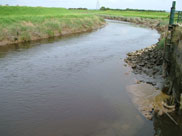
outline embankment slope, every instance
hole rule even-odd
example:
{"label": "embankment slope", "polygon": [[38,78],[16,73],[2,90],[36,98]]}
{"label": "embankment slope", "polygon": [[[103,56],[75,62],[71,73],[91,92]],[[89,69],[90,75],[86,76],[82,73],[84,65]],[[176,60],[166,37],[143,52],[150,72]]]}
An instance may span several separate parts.
{"label": "embankment slope", "polygon": [[54,8],[32,7],[22,7],[14,6],[16,7],[10,6],[0,6],[0,46],[17,43],[30,41],[48,38],[51,37],[66,35],[77,33],[79,33],[89,31],[102,27],[105,23],[104,19],[100,17],[93,15],[77,13],[75,13],[66,9],[62,8]]}

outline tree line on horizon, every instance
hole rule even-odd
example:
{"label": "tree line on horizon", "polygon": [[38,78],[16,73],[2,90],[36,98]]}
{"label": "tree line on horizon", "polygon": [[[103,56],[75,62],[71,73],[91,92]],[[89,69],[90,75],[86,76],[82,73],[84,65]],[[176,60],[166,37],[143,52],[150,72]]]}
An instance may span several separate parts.
{"label": "tree line on horizon", "polygon": [[101,10],[108,10],[121,11],[139,11],[152,12],[167,12],[164,10],[152,10],[138,9],[132,9],[128,8],[124,9],[114,9],[102,6],[100,9]]}
{"label": "tree line on horizon", "polygon": [[[108,10],[119,11],[139,11],[143,12],[141,11],[150,12],[167,12],[164,10],[153,10],[139,9],[132,9],[128,8],[124,9],[114,9],[102,6],[99,10],[103,10],[104,11]],[[83,8],[79,7],[81,8],[67,8],[70,10],[89,10],[87,8]],[[9,6],[7,3],[6,5],[3,6]],[[1,6],[2,6],[4,5],[0,5]],[[15,5],[18,6],[20,5]],[[40,7],[42,6],[37,6]]]}

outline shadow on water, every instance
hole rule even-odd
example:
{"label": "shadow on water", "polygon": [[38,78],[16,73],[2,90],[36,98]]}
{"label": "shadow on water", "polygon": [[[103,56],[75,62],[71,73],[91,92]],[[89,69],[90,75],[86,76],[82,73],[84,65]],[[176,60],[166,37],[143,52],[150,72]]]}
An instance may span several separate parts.
{"label": "shadow on water", "polygon": [[72,38],[79,38],[79,36],[84,35],[86,35],[90,33],[91,32],[93,32],[97,30],[92,30],[94,31],[84,32],[85,33],[72,34],[65,36],[61,36],[53,37],[45,39],[38,40],[34,41],[21,43],[15,44],[11,44],[3,46],[0,46],[0,58],[2,58],[6,56],[7,54],[8,53],[12,51],[20,51],[35,47],[36,46],[38,46],[44,44],[52,43],[57,42],[61,40],[64,40]]}

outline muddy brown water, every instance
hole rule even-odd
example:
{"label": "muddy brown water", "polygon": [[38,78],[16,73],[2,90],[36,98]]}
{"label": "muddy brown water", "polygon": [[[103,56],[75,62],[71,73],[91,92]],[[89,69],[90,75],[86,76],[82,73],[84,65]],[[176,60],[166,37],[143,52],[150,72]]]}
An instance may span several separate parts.
{"label": "muddy brown water", "polygon": [[126,90],[127,86],[135,83],[135,75],[131,74],[127,74],[128,68],[124,66],[123,60],[128,52],[143,48],[153,44],[157,42],[160,35],[154,30],[139,27],[126,23],[115,21],[108,21],[108,25],[101,29],[93,32],[59,39],[45,43],[35,43],[27,45],[14,45],[0,48],[0,135],[3,136],[147,136],[152,136],[154,131],[152,122],[146,120],[137,109],[130,99]]}

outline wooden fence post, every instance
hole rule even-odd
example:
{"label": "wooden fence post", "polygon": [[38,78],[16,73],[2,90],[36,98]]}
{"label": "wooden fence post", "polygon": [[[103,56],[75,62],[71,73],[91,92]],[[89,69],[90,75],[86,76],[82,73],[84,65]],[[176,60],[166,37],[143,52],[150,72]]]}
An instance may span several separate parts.
{"label": "wooden fence post", "polygon": [[172,8],[171,9],[170,16],[169,25],[173,25],[174,24],[175,12],[176,5],[176,1],[173,1]]}

